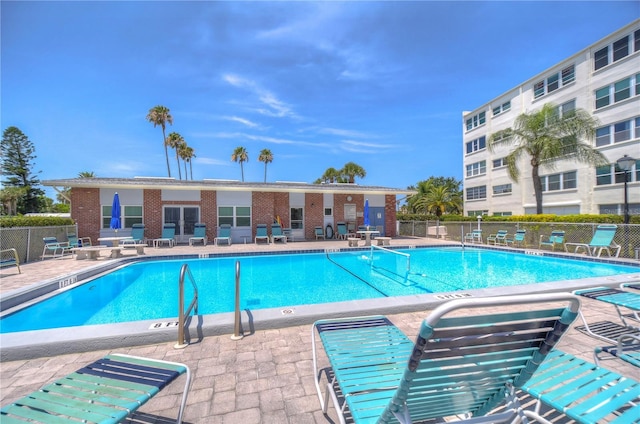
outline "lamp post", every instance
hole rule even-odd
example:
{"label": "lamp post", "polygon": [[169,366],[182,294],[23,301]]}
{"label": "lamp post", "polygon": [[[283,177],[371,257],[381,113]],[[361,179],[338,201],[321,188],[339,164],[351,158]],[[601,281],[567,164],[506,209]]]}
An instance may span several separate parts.
{"label": "lamp post", "polygon": [[628,189],[627,185],[628,181],[628,176],[629,172],[632,168],[636,161],[637,160],[625,154],[623,157],[617,160],[617,164],[620,169],[624,171],[625,175],[624,176],[624,224],[629,224],[630,217],[629,214],[628,193]]}

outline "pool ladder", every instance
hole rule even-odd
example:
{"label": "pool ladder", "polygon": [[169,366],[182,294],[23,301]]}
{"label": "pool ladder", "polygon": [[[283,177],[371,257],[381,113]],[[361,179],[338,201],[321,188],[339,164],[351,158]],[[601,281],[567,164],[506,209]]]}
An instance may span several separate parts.
{"label": "pool ladder", "polygon": [[[186,317],[188,317],[193,309],[197,314],[198,302],[198,291],[197,286],[190,270],[187,264],[183,264],[180,271],[179,286],[179,303],[178,308],[179,312],[178,327],[178,339],[174,348],[179,349],[187,347],[189,343],[185,339],[185,325]],[[184,309],[184,282],[187,275],[194,289],[194,296],[187,310]]]}

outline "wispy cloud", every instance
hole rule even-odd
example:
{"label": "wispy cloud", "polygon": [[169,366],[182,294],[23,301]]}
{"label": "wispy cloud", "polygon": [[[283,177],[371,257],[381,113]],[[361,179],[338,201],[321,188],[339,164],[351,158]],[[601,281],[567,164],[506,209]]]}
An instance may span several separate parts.
{"label": "wispy cloud", "polygon": [[229,121],[230,121],[239,123],[251,128],[258,128],[261,126],[260,125],[247,119],[235,116],[226,116],[222,118]]}
{"label": "wispy cloud", "polygon": [[202,157],[196,157],[193,161],[198,164],[205,165],[226,166],[230,166],[231,162],[229,161],[225,161],[218,159],[205,157],[201,158]]}
{"label": "wispy cloud", "polygon": [[231,85],[248,91],[257,97],[257,99],[263,106],[254,107],[256,108],[252,109],[261,114],[266,116],[283,118],[284,117],[294,117],[296,116],[291,107],[284,102],[277,98],[277,96],[268,90],[261,87],[253,80],[247,79],[235,74],[226,74],[221,78]]}

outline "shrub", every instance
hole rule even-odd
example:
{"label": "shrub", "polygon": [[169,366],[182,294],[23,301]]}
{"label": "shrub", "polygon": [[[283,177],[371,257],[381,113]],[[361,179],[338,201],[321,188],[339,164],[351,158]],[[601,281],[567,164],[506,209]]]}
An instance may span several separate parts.
{"label": "shrub", "polygon": [[39,216],[23,216],[20,215],[16,216],[10,216],[0,217],[0,228],[23,227],[59,226],[72,225],[75,223],[73,219],[65,217]]}

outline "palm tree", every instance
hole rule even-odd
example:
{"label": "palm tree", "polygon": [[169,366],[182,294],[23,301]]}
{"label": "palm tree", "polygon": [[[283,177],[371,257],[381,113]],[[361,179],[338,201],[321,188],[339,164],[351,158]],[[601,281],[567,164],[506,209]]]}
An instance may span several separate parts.
{"label": "palm tree", "polygon": [[557,161],[568,159],[573,159],[579,162],[597,166],[603,166],[609,163],[603,154],[591,147],[592,145],[581,140],[593,140],[598,122],[586,111],[579,109],[560,115],[557,107],[550,103],[546,103],[539,111],[521,114],[514,122],[514,127],[499,131],[491,135],[488,142],[488,147],[491,152],[500,144],[510,144],[516,146],[505,158],[509,175],[514,182],[518,182],[520,171],[518,167],[518,160],[525,155],[530,157],[531,172],[536,203],[536,214],[542,214],[542,185],[539,175],[539,167],[543,165],[552,169]]}
{"label": "palm tree", "polygon": [[80,178],[95,178],[95,173],[92,171],[83,171],[78,174],[79,179]]}
{"label": "palm tree", "polygon": [[192,163],[191,159],[195,157],[194,150],[193,148],[189,146],[185,143],[178,152],[179,155],[184,162],[185,168],[185,179],[187,179],[187,170],[186,166],[188,162],[191,176],[191,180],[193,180]]}
{"label": "palm tree", "polygon": [[235,162],[239,162],[241,167],[241,170],[242,180],[244,183],[244,180],[243,163],[249,160],[247,150],[243,147],[237,147],[231,156],[231,160]]}
{"label": "palm tree", "polygon": [[[182,147],[187,145],[184,139],[180,134],[176,132],[171,132],[167,137],[165,145],[174,149],[175,149],[176,158],[178,171],[179,171],[179,179],[182,180],[179,160],[179,151]],[[186,179],[186,174],[185,177]]]}
{"label": "palm tree", "polygon": [[366,171],[360,166],[353,162],[348,162],[344,166],[340,172],[344,176],[348,183],[355,183],[355,177],[364,178],[366,175]]}
{"label": "palm tree", "polygon": [[461,182],[452,177],[431,177],[427,180],[419,181],[416,187],[409,187],[409,189],[417,191],[417,194],[410,197],[407,202],[409,211],[415,213],[421,212],[428,213],[433,213],[439,217],[446,213],[450,213],[457,214],[461,213],[463,204],[462,197],[462,192],[460,188]]}
{"label": "palm tree", "polygon": [[172,125],[173,119],[168,108],[164,106],[158,105],[149,110],[149,112],[146,118],[149,122],[153,123],[155,129],[156,125],[160,125],[162,129],[163,137],[163,144],[165,149],[166,163],[168,172],[168,176],[171,177],[170,167],[169,163],[168,152],[166,141],[165,129],[167,123]]}
{"label": "palm tree", "polygon": [[265,166],[264,175],[264,181],[266,184],[267,174],[267,164],[272,162],[273,160],[273,153],[268,149],[265,149],[261,150],[257,161],[264,162]]}

